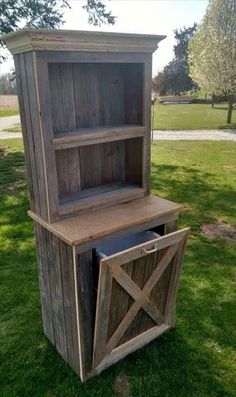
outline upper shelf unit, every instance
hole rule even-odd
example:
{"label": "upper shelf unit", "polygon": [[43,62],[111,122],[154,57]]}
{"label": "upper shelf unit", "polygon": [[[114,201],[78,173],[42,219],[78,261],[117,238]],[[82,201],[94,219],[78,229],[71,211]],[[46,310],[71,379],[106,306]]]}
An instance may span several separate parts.
{"label": "upper shelf unit", "polygon": [[[139,63],[128,63],[130,64],[119,63],[49,63],[48,67],[52,118],[54,134],[55,139],[61,133],[71,135],[71,131],[109,126],[111,127],[132,125],[143,126],[143,64]],[[90,132],[83,130],[83,133]]]}
{"label": "upper shelf unit", "polygon": [[27,169],[28,173],[31,210],[50,223],[70,215],[139,198],[150,193],[150,150],[152,54],[164,36],[38,29],[24,29],[18,32],[11,33],[3,39],[14,56]]}

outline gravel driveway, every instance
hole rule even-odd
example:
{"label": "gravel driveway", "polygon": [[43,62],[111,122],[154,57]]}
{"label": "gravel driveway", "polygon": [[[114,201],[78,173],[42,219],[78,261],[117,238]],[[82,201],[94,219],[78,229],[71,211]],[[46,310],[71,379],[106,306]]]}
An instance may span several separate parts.
{"label": "gravel driveway", "polygon": [[[161,130],[155,130],[153,134],[154,140],[211,140],[216,141],[223,140],[232,141],[236,141],[236,129],[230,130],[184,130],[180,131],[170,130],[165,131]],[[0,118],[0,139],[16,138],[20,138],[22,136],[21,133],[15,133],[4,131],[4,128],[12,127],[14,125],[20,123],[20,119],[19,115],[14,116],[4,117]]]}
{"label": "gravel driveway", "polygon": [[154,138],[154,140],[211,140],[216,141],[223,140],[236,141],[236,129],[231,129],[233,130],[187,130],[179,131],[169,130],[165,131],[161,130],[155,130],[153,134]]}
{"label": "gravel driveway", "polygon": [[13,125],[21,123],[20,122],[20,116],[18,115],[14,115],[12,116],[4,117],[0,117],[0,130],[4,130],[4,128],[12,127]]}

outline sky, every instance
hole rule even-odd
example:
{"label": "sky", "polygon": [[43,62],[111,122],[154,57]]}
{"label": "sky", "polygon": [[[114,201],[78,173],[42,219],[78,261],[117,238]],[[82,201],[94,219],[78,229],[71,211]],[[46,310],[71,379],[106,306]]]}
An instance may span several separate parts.
{"label": "sky", "polygon": [[[113,15],[117,17],[115,25],[103,25],[100,27],[95,27],[88,24],[88,17],[86,11],[81,8],[87,2],[83,0],[69,0],[71,9],[66,11],[64,15],[65,24],[61,28],[66,29],[85,30],[135,33],[154,34],[167,35],[166,39],[161,42],[158,49],[153,56],[153,76],[157,74],[173,57],[173,47],[175,43],[174,36],[174,29],[192,26],[195,22],[199,23],[203,17],[209,0],[109,0],[102,0],[109,10],[111,10]],[[0,66],[0,74],[8,72],[13,65],[11,60]]]}

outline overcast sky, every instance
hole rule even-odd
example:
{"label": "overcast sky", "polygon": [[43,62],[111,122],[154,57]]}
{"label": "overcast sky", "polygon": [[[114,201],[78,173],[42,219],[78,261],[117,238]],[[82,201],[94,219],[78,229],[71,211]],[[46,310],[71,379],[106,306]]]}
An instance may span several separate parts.
{"label": "overcast sky", "polygon": [[[155,53],[153,57],[153,76],[160,70],[172,59],[173,55],[174,36],[173,29],[192,26],[194,22],[200,22],[204,14],[209,0],[117,0],[103,1],[112,12],[113,15],[117,16],[116,22],[114,26],[108,26],[104,25],[100,27],[94,27],[88,24],[87,19],[87,13],[80,7],[87,2],[83,0],[70,0],[71,9],[66,11],[64,17],[65,23],[62,27],[63,29],[90,30],[134,33],[157,34],[165,35],[168,37],[159,44],[159,48]],[[14,65],[9,61],[0,66],[0,73],[6,73],[12,65]]]}

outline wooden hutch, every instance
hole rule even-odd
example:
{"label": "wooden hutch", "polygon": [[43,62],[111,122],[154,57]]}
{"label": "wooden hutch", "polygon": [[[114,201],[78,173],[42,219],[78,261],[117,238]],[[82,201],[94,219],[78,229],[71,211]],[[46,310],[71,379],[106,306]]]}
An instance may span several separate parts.
{"label": "wooden hutch", "polygon": [[[175,304],[181,265],[188,229],[177,231],[177,221],[181,205],[150,195],[150,123],[152,54],[164,36],[90,32],[62,30],[25,29],[4,36],[4,41],[14,56],[28,179],[30,203],[29,214],[34,221],[35,228],[44,333],[60,354],[80,376],[82,381],[99,373],[104,369],[152,340],[175,325]],[[95,251],[98,246],[147,230],[155,231],[161,236],[104,258],[95,266]]]}

